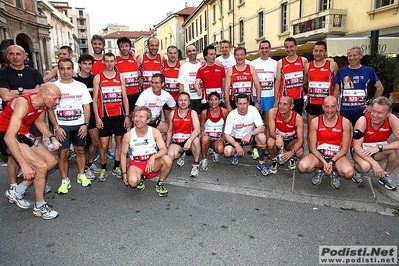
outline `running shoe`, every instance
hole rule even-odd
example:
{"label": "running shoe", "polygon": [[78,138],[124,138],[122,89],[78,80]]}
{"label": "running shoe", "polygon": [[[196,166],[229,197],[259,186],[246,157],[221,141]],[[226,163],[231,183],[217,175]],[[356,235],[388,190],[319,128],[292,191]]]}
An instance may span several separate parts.
{"label": "running shoe", "polygon": [[339,175],[338,175],[334,170],[330,176],[330,183],[331,187],[337,189],[341,186],[340,179]]}
{"label": "running shoe", "polygon": [[87,179],[90,180],[95,180],[95,178],[96,178],[94,173],[93,172],[90,168],[86,167],[85,170],[85,174]]}
{"label": "running shoe", "polygon": [[30,203],[27,200],[23,199],[23,194],[20,194],[16,192],[16,188],[9,188],[5,193],[5,195],[8,199],[10,203],[14,203],[19,207],[23,209],[27,209],[31,207]]}
{"label": "running shoe", "polygon": [[199,166],[197,162],[196,164],[192,164],[192,169],[190,175],[190,177],[198,177],[199,175]]}
{"label": "running shoe", "polygon": [[269,169],[269,173],[272,174],[277,174],[277,163],[278,165],[277,159],[273,159],[271,165]]}
{"label": "running shoe", "polygon": [[290,158],[288,164],[288,168],[291,170],[295,170],[296,168],[296,163],[295,158]]}
{"label": "running shoe", "polygon": [[81,174],[78,174],[77,177],[77,183],[80,184],[85,187],[91,185],[91,181],[87,178],[85,173]]}
{"label": "running shoe", "polygon": [[71,183],[69,179],[70,178],[64,178],[66,179],[62,179],[62,181],[61,185],[58,189],[58,193],[61,194],[61,193],[65,194],[68,193],[68,192],[71,187]]}
{"label": "running shoe", "polygon": [[107,170],[105,169],[101,169],[100,171],[100,175],[99,175],[98,180],[99,182],[103,182],[106,181],[108,174]]}
{"label": "running shoe", "polygon": [[361,173],[360,173],[356,171],[355,172],[355,173],[353,177],[352,176],[352,181],[356,183],[361,183],[362,181],[362,177]]}
{"label": "running shoe", "polygon": [[239,162],[238,155],[233,155],[230,161],[231,164],[233,165],[237,165]]}
{"label": "running shoe", "polygon": [[77,158],[75,157],[77,156],[75,151],[72,149],[69,150],[68,159],[67,157],[68,161],[69,161],[73,159],[73,158]]}
{"label": "running shoe", "polygon": [[33,212],[33,213],[36,217],[40,217],[46,220],[50,220],[55,218],[58,217],[58,212],[52,209],[52,207],[46,203],[45,204],[38,208],[35,205]]}
{"label": "running shoe", "polygon": [[392,178],[392,174],[387,174],[389,173],[384,172],[384,177],[379,179],[379,183],[385,186],[386,189],[391,190],[396,190],[397,186],[397,185],[393,183]]}
{"label": "running shoe", "polygon": [[213,151],[212,152],[212,158],[213,162],[220,162],[220,158],[219,154]]}
{"label": "running shoe", "polygon": [[120,179],[122,178],[122,172],[120,167],[116,167],[116,168],[112,170],[112,175],[113,175]]}
{"label": "running shoe", "polygon": [[94,163],[90,166],[90,169],[93,173],[97,174],[101,172],[99,171],[102,169],[98,168]]}
{"label": "running shoe", "polygon": [[183,153],[177,160],[177,165],[180,166],[184,166],[185,162],[184,160],[186,155],[184,151]]}
{"label": "running shoe", "polygon": [[252,151],[251,155],[254,160],[258,159],[259,157],[258,149],[255,147],[252,149]]}
{"label": "running shoe", "polygon": [[269,175],[269,173],[266,166],[266,163],[262,162],[264,163],[259,163],[257,164],[257,168],[263,176],[265,176]]}
{"label": "running shoe", "polygon": [[200,171],[207,171],[208,169],[208,160],[207,158],[203,158],[200,162],[199,165]]}
{"label": "running shoe", "polygon": [[99,151],[97,151],[94,156],[93,161],[97,161],[99,159],[100,155]]}
{"label": "running shoe", "polygon": [[45,191],[44,192],[45,194],[51,191],[52,189],[50,185],[49,186],[48,182],[46,182]]}
{"label": "running shoe", "polygon": [[156,192],[158,192],[160,197],[168,196],[168,191],[165,187],[164,182],[160,181],[158,181],[156,185]]}
{"label": "running shoe", "polygon": [[145,188],[144,180],[142,179],[140,183],[136,186],[136,189],[141,191],[142,190],[146,189]]}
{"label": "running shoe", "polygon": [[112,149],[108,149],[106,153],[109,159],[111,159],[111,160],[115,158],[115,155]]}
{"label": "running shoe", "polygon": [[320,170],[317,172],[316,172],[312,179],[312,184],[318,186],[316,185],[320,185],[322,181],[322,176],[323,178],[324,172]]}

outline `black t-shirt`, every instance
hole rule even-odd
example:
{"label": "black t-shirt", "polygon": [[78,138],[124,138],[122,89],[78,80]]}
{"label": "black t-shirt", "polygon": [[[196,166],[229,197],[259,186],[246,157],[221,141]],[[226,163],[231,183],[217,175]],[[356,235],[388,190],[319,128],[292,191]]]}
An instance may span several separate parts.
{"label": "black t-shirt", "polygon": [[77,77],[74,77],[74,79],[85,84],[88,89],[89,92],[92,98],[93,98],[93,83],[94,75],[90,74],[89,77],[85,78],[78,75]]}
{"label": "black t-shirt", "polygon": [[26,65],[23,70],[16,70],[9,66],[0,69],[0,88],[7,88],[11,90],[16,90],[20,87],[27,89],[32,89],[39,85],[43,84],[44,82],[43,78],[40,72],[37,70]]}

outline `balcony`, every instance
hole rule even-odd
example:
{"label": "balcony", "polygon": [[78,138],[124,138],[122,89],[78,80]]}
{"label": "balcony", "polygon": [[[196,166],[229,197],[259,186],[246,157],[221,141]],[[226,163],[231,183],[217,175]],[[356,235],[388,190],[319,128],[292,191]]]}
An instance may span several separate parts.
{"label": "balcony", "polygon": [[88,48],[88,44],[79,44],[79,48]]}
{"label": "balcony", "polygon": [[87,39],[87,34],[80,34],[77,36],[81,39]]}
{"label": "balcony", "polygon": [[316,35],[335,35],[340,36],[346,34],[346,22],[347,10],[337,9],[328,9],[302,18],[291,21],[293,37],[297,39],[304,39]]}
{"label": "balcony", "polygon": [[78,27],[77,25],[78,29],[87,29],[87,26],[85,25],[78,25]]}

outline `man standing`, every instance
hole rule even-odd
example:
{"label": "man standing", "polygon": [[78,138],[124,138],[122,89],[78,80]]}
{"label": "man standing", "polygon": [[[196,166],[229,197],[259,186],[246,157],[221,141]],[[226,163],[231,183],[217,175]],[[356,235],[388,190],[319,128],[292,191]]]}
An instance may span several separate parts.
{"label": "man standing", "polygon": [[222,91],[224,87],[226,74],[224,67],[219,65],[215,64],[216,52],[214,45],[209,45],[204,49],[203,53],[206,63],[198,69],[196,80],[194,87],[199,96],[201,93],[201,88],[200,83],[202,82],[202,110],[209,108],[209,104],[207,104],[208,95],[214,91],[218,92],[223,97]]}
{"label": "man standing", "polygon": [[279,60],[277,64],[276,76],[275,89],[275,108],[277,105],[278,101],[283,95],[287,95],[291,96],[294,100],[294,105],[293,110],[302,115],[304,107],[303,90],[303,84],[307,84],[304,75],[304,66],[308,63],[307,59],[296,54],[297,46],[296,40],[292,37],[288,37],[284,42],[284,48],[287,54],[287,56]]}
{"label": "man standing", "polygon": [[231,110],[236,108],[235,101],[236,103],[236,97],[241,93],[246,94],[250,100],[250,104],[254,103],[252,98],[253,94],[252,88],[255,87],[255,94],[259,100],[255,103],[255,107],[260,111],[260,87],[258,77],[256,73],[255,68],[245,63],[246,53],[245,47],[240,47],[240,46],[234,49],[234,58],[237,63],[228,69],[226,75],[226,79],[224,90],[224,94],[226,98],[225,105],[226,103],[226,109],[230,112]]}
{"label": "man standing", "polygon": [[137,62],[132,54],[131,47],[131,40],[126,37],[121,37],[117,39],[117,43],[120,53],[116,58],[116,67],[120,73],[125,79],[127,97],[129,102],[129,109],[130,107],[129,113],[132,117],[135,105],[135,104],[140,94],[139,89],[139,81],[138,77],[139,75]]}
{"label": "man standing", "polygon": [[184,166],[184,156],[181,156],[183,152],[190,151],[192,152],[194,159],[190,176],[193,177],[198,177],[199,173],[199,159],[201,150],[199,137],[198,136],[200,132],[200,125],[198,115],[195,111],[189,108],[190,100],[190,95],[186,92],[180,92],[178,98],[178,108],[173,110],[170,114],[169,121],[169,126],[167,134],[166,145],[168,149],[168,154],[173,160],[179,158],[179,166]]}
{"label": "man standing", "polygon": [[258,111],[254,106],[250,106],[248,96],[242,93],[237,96],[236,101],[237,108],[230,112],[225,123],[224,136],[226,143],[224,150],[224,155],[227,157],[231,157],[231,164],[238,165],[238,156],[244,156],[243,145],[249,145],[255,142],[257,147],[260,152],[257,168],[263,176],[267,176],[269,174],[265,162],[266,143],[267,139],[264,133],[264,125],[261,117]]}
{"label": "man standing", "polygon": [[[87,165],[85,170],[86,176],[89,180],[95,180],[95,173],[98,174],[100,170],[93,162],[95,153],[98,151],[100,144],[99,134],[99,130],[96,126],[95,118],[93,108],[93,104],[91,101],[90,106],[90,117],[88,131],[89,136],[91,141],[88,154],[87,161]],[[93,99],[93,82],[94,76],[91,74],[94,61],[94,58],[88,54],[84,54],[79,57],[78,63],[80,68],[79,74],[74,79],[85,84],[89,92],[92,99]]]}
{"label": "man standing", "polygon": [[367,87],[369,84],[376,87],[376,91],[374,95],[374,98],[381,96],[384,90],[383,86],[373,69],[367,66],[364,66],[360,63],[363,56],[361,48],[357,46],[354,46],[348,49],[347,53],[349,65],[338,70],[337,74],[334,80],[334,96],[340,101],[340,114],[350,120],[353,126],[354,126],[357,120],[365,113],[371,113],[371,106],[367,106]]}
{"label": "man standing", "polygon": [[309,153],[299,162],[298,167],[299,172],[303,173],[317,171],[312,179],[312,185],[320,185],[322,181],[322,176],[325,174],[330,176],[330,186],[337,189],[341,186],[339,176],[343,176],[347,179],[353,178],[354,170],[352,163],[346,156],[349,146],[351,134],[351,126],[349,120],[338,114],[338,103],[335,97],[331,96],[327,96],[324,100],[323,105],[324,114],[320,115],[316,118],[310,121],[309,132]]}
{"label": "man standing", "polygon": [[[399,163],[399,120],[396,116],[392,114],[392,105],[388,98],[384,97],[376,97],[371,104],[371,112],[359,118],[355,124],[353,136],[354,151],[353,158],[355,162],[356,175],[351,179],[358,183],[362,181],[360,173],[365,173],[372,169],[375,177],[379,178],[379,183],[383,185],[389,190],[396,190],[397,185],[392,182],[392,173],[394,169],[398,167]],[[379,163],[379,162],[386,159],[388,161],[384,170]],[[388,143],[388,138],[393,133],[396,139],[394,142]]]}
{"label": "man standing", "polygon": [[152,116],[149,123],[149,126],[156,128],[163,134],[167,133],[168,128],[168,124],[162,120],[162,113],[163,107],[166,103],[172,110],[176,107],[176,102],[170,94],[166,91],[162,89],[165,83],[165,79],[163,75],[159,73],[153,75],[151,84],[152,88],[142,92],[136,103],[136,106],[147,106],[151,111]]}
{"label": "man standing", "polygon": [[61,94],[61,101],[55,110],[48,112],[49,118],[54,127],[57,139],[61,142],[62,149],[58,153],[58,166],[62,180],[61,185],[58,190],[58,193],[68,193],[72,183],[68,177],[68,160],[69,144],[72,140],[77,156],[76,159],[78,167],[77,183],[82,184],[82,186],[88,186],[92,183],[86,176],[85,171],[86,159],[85,148],[86,136],[88,132],[90,115],[90,104],[92,100],[86,86],[82,83],[73,79],[73,62],[69,59],[65,58],[58,61],[58,66],[59,72],[61,76],[61,80],[56,81],[54,84],[60,88]]}
{"label": "man standing", "polygon": [[103,36],[97,35],[93,35],[91,40],[91,44],[93,48],[93,56],[95,60],[94,61],[92,69],[92,73],[95,77],[98,74],[102,73],[105,69],[104,58],[103,51],[104,53],[105,44],[105,40]]}
{"label": "man standing", "polygon": [[236,60],[232,54],[230,54],[231,46],[231,42],[228,40],[222,40],[220,43],[220,48],[221,56],[217,57],[215,60],[217,64],[222,64],[226,71],[228,70],[228,69],[236,64]]}
{"label": "man standing", "polygon": [[[296,165],[295,158],[302,158],[304,151],[303,147],[304,139],[304,124],[302,116],[301,116],[292,110],[293,106],[293,99],[289,96],[282,96],[278,103],[278,107],[272,108],[270,111],[270,121],[269,119],[270,136],[267,142],[268,147],[272,160],[272,164],[270,167],[269,172],[273,174],[277,174],[277,163],[279,159],[280,163],[284,163],[288,161],[288,168],[292,170],[296,169]],[[278,151],[281,158],[277,157]]]}
{"label": "man standing", "polygon": [[60,144],[50,131],[45,122],[45,108],[52,109],[59,103],[61,95],[59,88],[55,85],[51,83],[45,83],[39,88],[37,93],[23,95],[11,100],[0,115],[0,150],[3,156],[8,155],[15,163],[20,165],[24,181],[17,185],[15,177],[15,183],[11,183],[10,188],[4,193],[10,203],[16,203],[17,206],[24,209],[30,208],[30,203],[23,199],[26,190],[33,182],[35,191],[36,201],[33,211],[34,215],[47,220],[57,218],[58,212],[54,211],[45,201],[44,196],[47,172],[56,165],[56,158],[38,141],[29,132],[29,126],[34,122],[40,131],[50,139],[54,150],[59,148]]}
{"label": "man standing", "polygon": [[[167,150],[161,134],[158,130],[148,125],[151,118],[151,110],[147,107],[143,106],[139,106],[135,108],[133,120],[134,122],[134,127],[124,135],[122,142],[121,159],[121,166],[123,170],[122,174],[124,183],[139,190],[143,190],[145,187],[142,177],[147,178],[152,178],[160,174],[158,181],[156,185],[156,190],[161,197],[168,196],[168,191],[165,187],[164,182],[171,170],[172,166],[172,159],[167,154]],[[129,161],[127,164],[127,155],[129,157]]]}
{"label": "man standing", "polygon": [[140,77],[143,83],[143,91],[151,87],[151,82],[153,75],[157,73],[161,73],[164,59],[158,52],[159,50],[159,40],[155,37],[150,37],[147,42],[148,53],[141,55],[137,58],[137,63],[139,66],[140,73]]}
{"label": "man standing", "polygon": [[[59,59],[68,58],[72,60],[73,58],[73,51],[71,47],[69,46],[62,46],[59,50]],[[58,80],[60,79],[60,75],[58,71],[58,66],[56,66],[44,77],[44,81],[47,82],[53,79]],[[78,71],[78,64],[75,64],[74,62],[74,67],[73,69],[76,74]]]}
{"label": "man standing", "polygon": [[194,86],[198,69],[201,67],[201,63],[197,59],[197,48],[193,45],[188,45],[186,48],[186,54],[189,60],[189,61],[184,64],[180,67],[178,79],[179,85],[179,90],[180,92],[184,91],[190,94],[190,104],[189,108],[190,108],[196,111],[198,115],[201,113],[201,93],[198,94]]}
{"label": "man standing", "polygon": [[322,114],[323,114],[322,105],[325,98],[333,93],[333,81],[338,69],[337,63],[326,59],[327,51],[327,44],[323,41],[319,41],[315,43],[313,50],[313,56],[314,60],[306,64],[305,67],[304,72],[308,82],[308,95],[306,108],[305,108],[307,116],[308,126],[310,125],[310,121],[314,118]]}
{"label": "man standing", "polygon": [[122,178],[120,164],[120,159],[122,140],[123,135],[126,133],[126,129],[131,127],[131,118],[129,114],[129,103],[126,94],[125,80],[120,74],[115,71],[115,67],[116,63],[114,54],[110,53],[106,53],[104,56],[105,69],[102,73],[95,75],[93,82],[93,106],[97,129],[99,127],[100,143],[100,158],[101,166],[100,175],[97,180],[101,182],[105,181],[108,174],[106,167],[106,153],[111,136],[114,134],[116,147],[115,154],[115,161],[112,174],[118,178]]}
{"label": "man standing", "polygon": [[261,95],[259,99],[256,95],[254,90],[254,102],[260,102],[260,109],[263,114],[263,118],[265,126],[265,133],[268,138],[269,134],[269,111],[274,105],[274,85],[276,74],[277,61],[269,57],[269,54],[271,50],[271,43],[267,40],[262,40],[259,45],[259,49],[260,57],[251,62],[250,65],[254,67],[256,71],[259,80],[261,91]]}

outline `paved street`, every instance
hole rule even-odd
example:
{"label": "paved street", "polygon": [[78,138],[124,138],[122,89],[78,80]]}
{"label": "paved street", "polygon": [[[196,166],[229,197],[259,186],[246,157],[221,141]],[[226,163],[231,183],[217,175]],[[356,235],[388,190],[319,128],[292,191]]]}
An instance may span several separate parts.
{"label": "paved street", "polygon": [[[60,214],[56,220],[46,221],[32,216],[32,209],[23,210],[3,199],[0,204],[1,220],[1,238],[0,265],[228,265],[318,265],[318,245],[399,245],[399,218],[391,215],[397,213],[399,203],[380,194],[369,178],[360,184],[342,180],[342,187],[338,190],[331,189],[328,178],[317,188],[310,183],[311,176],[288,170],[282,165],[277,175],[262,177],[250,157],[246,155],[237,166],[231,166],[224,157],[220,163],[209,162],[209,170],[195,179],[189,177],[192,156],[187,158],[185,166],[179,167],[175,165],[167,182],[169,197],[160,198],[155,191],[155,180],[145,180],[146,190],[138,191],[124,186],[121,180],[111,176],[103,183],[93,182],[93,186],[84,188],[76,183],[76,162],[71,162],[70,177],[73,183],[70,192],[64,196],[55,193],[60,183],[58,169],[50,172],[49,181],[54,190],[45,196],[48,201]],[[6,167],[0,167],[0,186],[4,192],[8,185]],[[29,189],[27,198],[34,202],[33,190]],[[375,212],[390,214],[383,215]]]}

